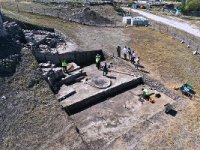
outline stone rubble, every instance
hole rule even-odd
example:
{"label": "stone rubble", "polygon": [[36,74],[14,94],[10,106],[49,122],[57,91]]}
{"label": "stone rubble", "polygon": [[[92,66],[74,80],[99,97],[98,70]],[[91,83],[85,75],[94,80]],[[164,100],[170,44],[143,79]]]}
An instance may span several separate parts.
{"label": "stone rubble", "polygon": [[57,64],[61,63],[61,58],[65,57],[61,55],[66,55],[66,53],[73,51],[75,51],[77,47],[75,43],[71,42],[66,42],[64,36],[60,34],[55,32],[51,32],[39,30],[24,30],[25,36],[27,43],[27,47],[31,48],[33,53],[39,63],[40,62],[44,63],[48,61],[49,61],[53,64]]}

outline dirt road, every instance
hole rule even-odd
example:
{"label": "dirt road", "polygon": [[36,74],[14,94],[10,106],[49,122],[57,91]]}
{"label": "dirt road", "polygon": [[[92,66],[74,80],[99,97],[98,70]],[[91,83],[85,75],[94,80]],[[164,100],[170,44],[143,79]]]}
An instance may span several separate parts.
{"label": "dirt road", "polygon": [[[181,19],[172,18],[171,16],[171,18],[167,18],[159,16],[146,12],[136,9],[131,9],[132,12],[137,13],[152,20],[163,23],[164,24],[171,26],[184,31],[198,37],[200,37],[200,29],[197,27],[192,25]],[[127,9],[131,10],[129,8],[125,8],[127,11]]]}

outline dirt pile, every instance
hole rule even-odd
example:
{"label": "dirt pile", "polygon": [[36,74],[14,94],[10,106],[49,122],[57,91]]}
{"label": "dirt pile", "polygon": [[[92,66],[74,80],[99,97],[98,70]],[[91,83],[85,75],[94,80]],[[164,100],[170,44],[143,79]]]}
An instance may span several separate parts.
{"label": "dirt pile", "polygon": [[72,21],[77,22],[82,24],[91,25],[113,25],[114,23],[113,21],[109,20],[109,19],[102,16],[98,13],[92,10],[88,7],[85,7],[87,8],[83,8],[80,12],[79,10],[79,13],[77,13],[71,16],[69,20]]}
{"label": "dirt pile", "polygon": [[87,5],[80,3],[82,4],[76,3],[55,3],[51,4],[35,3],[19,3],[15,2],[9,3],[10,2],[6,2],[2,4],[3,9],[13,10],[19,12],[26,12],[35,14],[42,15],[50,16],[63,19],[64,20],[78,23],[93,26],[119,26],[118,23],[121,23],[121,19],[118,14],[118,12],[114,9],[112,5],[104,4],[106,5],[91,5],[87,4]]}

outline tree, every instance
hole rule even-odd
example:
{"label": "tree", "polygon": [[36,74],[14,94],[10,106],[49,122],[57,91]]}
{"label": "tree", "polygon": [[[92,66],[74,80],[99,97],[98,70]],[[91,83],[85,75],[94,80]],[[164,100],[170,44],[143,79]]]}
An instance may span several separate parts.
{"label": "tree", "polygon": [[185,6],[185,11],[200,11],[200,0],[189,0],[187,4]]}

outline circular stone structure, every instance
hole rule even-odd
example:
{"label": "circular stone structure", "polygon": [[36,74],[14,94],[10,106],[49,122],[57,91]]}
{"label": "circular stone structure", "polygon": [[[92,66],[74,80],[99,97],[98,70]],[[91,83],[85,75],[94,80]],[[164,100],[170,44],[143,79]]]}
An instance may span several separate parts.
{"label": "circular stone structure", "polygon": [[105,77],[98,76],[95,76],[91,77],[89,80],[88,78],[87,84],[88,84],[94,87],[101,89],[105,89],[111,86],[111,82],[110,79],[105,78]]}

